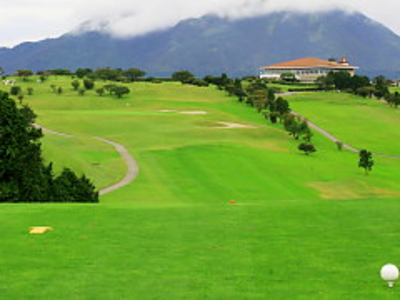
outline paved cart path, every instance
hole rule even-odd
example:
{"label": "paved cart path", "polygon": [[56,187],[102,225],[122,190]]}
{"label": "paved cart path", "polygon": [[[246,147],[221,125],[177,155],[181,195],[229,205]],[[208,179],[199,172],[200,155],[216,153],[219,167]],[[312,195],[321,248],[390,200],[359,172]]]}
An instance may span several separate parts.
{"label": "paved cart path", "polygon": [[[292,114],[306,121],[309,127],[312,128],[317,131],[330,140],[336,143],[337,142],[341,142],[343,147],[344,148],[348,150],[359,154],[360,150],[352,146],[345,143],[344,143],[333,135],[329,133],[329,132],[315,124],[315,123],[311,122],[299,114],[292,111]],[[383,157],[393,159],[400,160],[400,156],[383,154],[373,153],[373,155],[379,157]],[[295,95],[299,93],[297,92],[283,92],[281,93],[277,93],[276,95],[281,97]]]}
{"label": "paved cart path", "polygon": [[[309,121],[302,116],[294,112],[292,112],[292,114],[306,121],[309,127],[317,131],[330,140],[336,143],[337,142],[341,142],[343,147],[344,148],[348,150],[359,154],[360,150],[352,146],[345,143],[344,143],[324,129],[320,127],[314,123]],[[373,153],[373,155],[378,157],[382,157],[400,160],[400,156],[381,154]]]}
{"label": "paved cart path", "polygon": [[[139,168],[137,163],[133,157],[126,148],[122,145],[106,139],[98,137],[93,137],[93,138],[113,146],[116,150],[124,159],[126,165],[128,169],[127,172],[122,180],[110,186],[99,191],[99,194],[102,195],[106,194],[121,188],[129,184],[135,180],[139,172]],[[61,136],[68,137],[73,137],[75,136],[64,133],[51,130],[42,126],[38,124],[33,124],[37,128],[41,128],[45,132]]]}
{"label": "paved cart path", "polygon": [[113,146],[117,151],[124,158],[127,168],[128,168],[127,172],[122,180],[115,184],[99,191],[100,196],[116,190],[125,186],[129,184],[135,180],[139,172],[139,168],[137,163],[133,157],[126,148],[122,145],[109,140],[103,138],[95,137],[97,139]]}

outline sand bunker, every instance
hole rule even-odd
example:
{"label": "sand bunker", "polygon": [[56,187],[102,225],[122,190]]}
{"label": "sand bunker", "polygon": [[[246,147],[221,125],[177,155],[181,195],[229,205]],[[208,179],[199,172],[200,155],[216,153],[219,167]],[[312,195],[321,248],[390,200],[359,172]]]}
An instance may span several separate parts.
{"label": "sand bunker", "polygon": [[205,115],[209,113],[205,111],[182,111],[178,113],[181,113],[179,114],[194,115]]}
{"label": "sand bunker", "polygon": [[170,110],[164,109],[166,110],[159,110],[156,112],[167,113],[176,113],[188,115],[205,115],[209,113],[205,111],[182,111]]}
{"label": "sand bunker", "polygon": [[48,231],[50,230],[54,230],[54,229],[50,227],[46,227],[42,226],[40,227],[33,227],[29,228],[30,234],[43,234]]}
{"label": "sand bunker", "polygon": [[158,110],[157,112],[165,113],[176,112],[175,110],[170,110],[164,109],[166,110]]}
{"label": "sand bunker", "polygon": [[257,128],[257,127],[250,125],[236,123],[228,122],[223,122],[221,121],[217,123],[221,125],[222,126],[216,126],[212,128],[225,129],[252,129]]}

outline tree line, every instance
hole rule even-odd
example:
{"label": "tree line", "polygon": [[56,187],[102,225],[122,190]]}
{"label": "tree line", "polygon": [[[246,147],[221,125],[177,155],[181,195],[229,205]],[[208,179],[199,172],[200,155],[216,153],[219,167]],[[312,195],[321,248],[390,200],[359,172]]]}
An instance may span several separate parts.
{"label": "tree line", "polygon": [[366,76],[352,75],[347,72],[330,72],[327,76],[319,77],[316,82],[319,87],[324,90],[337,90],[354,94],[366,98],[384,99],[390,106],[397,108],[400,104],[400,95],[398,91],[391,93],[389,88],[392,83],[392,81],[381,75],[371,79]]}
{"label": "tree line", "polygon": [[[299,141],[298,149],[308,155],[316,151],[316,149],[312,142],[312,133],[308,125],[307,121],[292,113],[289,102],[281,96],[276,97],[277,91],[275,88],[269,88],[264,80],[254,77],[241,78],[231,79],[224,73],[219,76],[207,75],[201,80],[206,83],[202,85],[214,85],[220,90],[225,91],[228,95],[237,97],[238,101],[253,107],[268,120],[274,124],[282,124],[285,130],[297,141]],[[179,74],[179,81],[188,84],[193,84],[193,80],[194,76],[188,71],[181,71]]]}
{"label": "tree line", "polygon": [[[231,79],[225,73],[220,76],[207,75],[203,80],[207,84],[215,85],[219,90],[223,90],[230,96],[236,96],[238,100],[256,108],[256,111],[261,114],[273,124],[277,123],[282,124],[286,131],[296,140],[300,141],[298,149],[308,155],[317,151],[312,141],[313,134],[310,129],[306,120],[291,111],[289,102],[281,96],[276,97],[277,89],[268,87],[267,82],[256,77],[252,77]],[[328,81],[334,79],[331,84],[336,88],[362,96],[365,96],[360,93],[360,88],[365,87],[372,87],[376,97],[383,95],[390,96],[388,87],[390,83],[381,76],[374,79],[374,83],[372,85],[368,78],[363,76],[349,76],[343,72],[328,74]],[[369,151],[365,149],[359,151],[359,159],[358,166],[364,169],[366,175],[370,172],[374,164],[372,157],[374,155]],[[193,84],[194,80],[194,75],[187,71],[180,71],[175,79],[187,84]],[[337,142],[339,151],[343,148],[343,143]]]}

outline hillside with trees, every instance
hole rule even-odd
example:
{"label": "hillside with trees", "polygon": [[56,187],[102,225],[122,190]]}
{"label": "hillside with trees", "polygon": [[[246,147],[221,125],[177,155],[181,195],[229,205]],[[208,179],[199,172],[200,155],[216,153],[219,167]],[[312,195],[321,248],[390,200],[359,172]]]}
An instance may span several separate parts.
{"label": "hillside with trees", "polygon": [[0,91],[0,202],[98,202],[98,194],[90,180],[83,175],[79,177],[70,169],[65,168],[60,175],[56,176],[53,173],[52,164],[44,164],[42,156],[40,139],[42,136],[42,130],[33,126],[36,117],[33,111],[27,106],[23,106],[18,108],[14,100],[9,97],[8,93]]}

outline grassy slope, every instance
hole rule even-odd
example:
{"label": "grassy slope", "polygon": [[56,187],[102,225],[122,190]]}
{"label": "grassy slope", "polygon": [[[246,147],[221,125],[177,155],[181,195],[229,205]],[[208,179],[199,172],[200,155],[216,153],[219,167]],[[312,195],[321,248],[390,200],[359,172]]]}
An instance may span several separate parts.
{"label": "grassy slope", "polygon": [[[101,205],[4,205],[2,240],[7,247],[0,247],[0,266],[4,271],[0,281],[0,292],[7,298],[69,299],[80,295],[85,299],[135,298],[142,299],[266,299],[319,299],[323,298],[376,299],[389,295],[378,275],[379,269],[386,262],[398,263],[399,202],[395,197],[400,191],[397,182],[399,163],[380,158],[371,176],[365,176],[357,168],[357,155],[346,151],[338,152],[332,143],[318,135],[314,137],[318,152],[309,158],[297,152],[296,143],[277,127],[270,126],[253,111],[213,90],[175,85],[155,85],[137,84],[132,87],[132,94],[122,100],[88,95],[81,98],[70,93],[58,96],[48,92],[48,86],[35,86],[36,95],[27,100],[39,115],[39,122],[52,129],[78,135],[71,147],[62,138],[46,136],[46,154],[60,164],[66,163],[65,152],[73,158],[72,163],[97,177],[93,170],[100,166],[87,163],[82,165],[79,161],[102,162],[123,169],[110,148],[98,144],[87,137],[95,135],[117,141],[128,147],[140,164],[140,176],[134,184],[103,197]],[[257,129],[224,130],[212,128],[218,121],[229,121],[256,125]],[[28,236],[27,228],[35,225],[51,225],[57,230],[43,236]],[[207,110],[209,115],[183,115],[175,113],[158,113],[162,109],[185,110]],[[116,180],[119,172],[113,170],[108,181]],[[69,85],[69,80],[60,79],[59,84]],[[391,148],[389,139],[384,139],[385,147]],[[234,199],[238,202],[232,205],[227,202]],[[364,123],[356,123],[362,131]],[[103,154],[102,146],[109,152]]]}
{"label": "grassy slope", "polygon": [[400,125],[399,111],[384,104],[374,99],[365,99],[348,94],[332,93],[321,92],[323,93],[305,93],[288,97],[291,104],[292,109],[308,118],[345,142],[354,146],[360,149],[366,148],[376,153],[395,155],[400,155],[400,151],[396,143],[388,142],[387,139],[394,140],[400,140],[400,132],[398,129]]}
{"label": "grassy slope", "polygon": [[[36,95],[37,99],[29,100],[40,116],[40,122],[51,128],[81,136],[101,136],[123,144],[128,147],[138,161],[141,170],[138,180],[132,185],[103,198],[103,201],[150,202],[169,202],[188,203],[200,201],[224,202],[233,199],[246,199],[246,201],[257,201],[261,199],[308,199],[319,194],[329,198],[347,198],[386,195],[396,195],[398,191],[395,181],[379,176],[368,178],[356,169],[357,159],[356,154],[336,152],[332,144],[320,137],[315,138],[319,152],[312,157],[306,157],[296,151],[297,143],[288,138],[281,129],[269,126],[252,109],[225,97],[211,88],[202,89],[174,84],[159,85],[149,84],[138,84],[131,86],[133,94],[121,100],[89,94],[83,97],[77,97],[73,92],[60,96],[49,93],[47,97]],[[257,126],[257,129],[222,130],[213,128],[218,125],[218,121],[240,122]],[[186,115],[157,112],[164,109],[175,110],[204,110],[210,114],[204,115]],[[382,162],[390,173],[396,172],[396,163]],[[60,156],[55,152],[55,159]],[[290,160],[290,168],[286,165]],[[318,162],[310,164],[311,160]]]}
{"label": "grassy slope", "polygon": [[67,138],[45,133],[45,137],[42,142],[43,154],[46,159],[46,163],[54,162],[54,167],[55,173],[61,172],[62,168],[66,167],[71,169],[78,174],[85,174],[92,179],[96,187],[100,189],[108,186],[122,178],[126,169],[123,159],[116,153],[115,149],[100,141],[93,139],[75,137]]}

